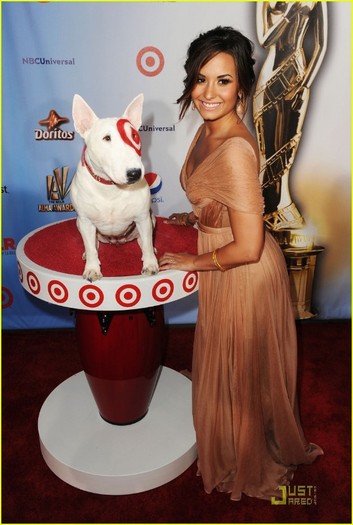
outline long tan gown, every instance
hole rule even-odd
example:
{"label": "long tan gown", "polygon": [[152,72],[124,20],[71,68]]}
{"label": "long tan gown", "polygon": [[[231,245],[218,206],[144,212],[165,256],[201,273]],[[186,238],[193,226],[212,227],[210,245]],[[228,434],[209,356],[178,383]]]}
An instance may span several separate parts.
{"label": "long tan gown", "polygon": [[[266,232],[263,252],[259,262],[239,266],[226,272],[206,271],[199,273],[199,309],[195,335],[192,373],[193,395],[193,414],[198,450],[198,468],[203,480],[205,491],[209,493],[214,489],[231,493],[231,500],[240,500],[242,493],[263,499],[283,496],[278,487],[290,483],[297,464],[310,463],[323,452],[319,447],[306,441],[299,419],[296,396],[297,356],[296,330],[289,292],[288,276],[283,254],[271,234]],[[236,137],[228,139],[214,151],[189,175],[186,171],[187,161],[201,131],[201,126],[190,147],[181,174],[181,182],[199,220],[198,254],[209,252],[233,240],[226,207],[245,213],[263,214],[263,201],[258,176],[256,155],[251,145],[244,139]]]}

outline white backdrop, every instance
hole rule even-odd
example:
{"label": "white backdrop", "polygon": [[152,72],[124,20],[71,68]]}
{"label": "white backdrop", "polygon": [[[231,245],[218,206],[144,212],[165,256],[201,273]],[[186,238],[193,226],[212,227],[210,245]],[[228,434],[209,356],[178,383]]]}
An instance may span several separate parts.
{"label": "white backdrop", "polygon": [[[68,167],[70,182],[82,150],[82,139],[74,133],[71,110],[73,93],[83,96],[99,116],[119,116],[135,95],[142,92],[145,98],[141,135],[146,172],[156,174],[155,192],[150,197],[155,214],[166,216],[175,211],[188,211],[190,207],[179,184],[179,172],[188,146],[200,122],[193,111],[179,124],[176,100],[182,92],[184,73],[183,66],[188,45],[199,33],[220,25],[231,25],[246,34],[255,44],[256,70],[260,69],[266,53],[257,43],[255,18],[256,2],[250,2],[142,3],[98,2],[59,3],[44,2],[2,3],[3,21],[3,167],[2,187],[3,207],[3,328],[31,328],[71,326],[74,320],[66,309],[45,304],[27,294],[18,282],[15,247],[22,237],[39,226],[74,216],[70,211],[47,211],[54,208],[47,194],[47,178],[57,168]],[[317,228],[316,242],[326,248],[319,257],[313,297],[314,306],[322,319],[350,317],[350,261],[351,57],[351,4],[335,2],[328,4],[328,47],[324,61],[313,84],[302,139],[291,175],[291,193],[306,219]],[[194,323],[197,311],[197,294],[166,306],[167,321],[173,323]],[[56,126],[56,136],[46,141],[47,122],[51,110],[68,121]],[[62,203],[70,204],[69,192]],[[251,112],[246,121],[252,125]]]}

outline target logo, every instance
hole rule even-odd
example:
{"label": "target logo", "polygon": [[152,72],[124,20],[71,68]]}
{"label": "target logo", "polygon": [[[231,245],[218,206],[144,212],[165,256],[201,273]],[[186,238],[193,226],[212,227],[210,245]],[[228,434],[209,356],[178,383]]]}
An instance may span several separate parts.
{"label": "target logo", "polygon": [[40,292],[41,288],[39,280],[36,275],[32,272],[28,272],[27,277],[27,282],[29,287],[31,291],[34,295],[38,295]]}
{"label": "target logo", "polygon": [[155,47],[149,46],[140,50],[137,56],[136,60],[136,64],[138,69],[143,75],[152,77],[160,74],[164,67],[164,57],[160,50]]}
{"label": "target logo", "polygon": [[198,274],[194,272],[191,272],[187,273],[183,280],[183,288],[185,292],[190,293],[196,288],[198,281]]}
{"label": "target logo", "polygon": [[140,301],[141,297],[141,290],[136,286],[132,284],[128,284],[120,287],[117,291],[115,295],[116,300],[119,305],[123,307],[130,308],[136,305]]}
{"label": "target logo", "polygon": [[53,280],[49,282],[48,287],[48,292],[51,298],[57,303],[61,304],[66,302],[69,296],[69,293],[67,288],[64,284],[59,281],[55,280]]}
{"label": "target logo", "polygon": [[172,295],[174,291],[174,286],[173,282],[169,279],[162,279],[155,284],[152,291],[152,295],[155,300],[159,302],[164,302],[168,300]]}
{"label": "target logo", "polygon": [[120,135],[124,142],[135,150],[140,157],[141,155],[141,142],[139,134],[137,131],[127,119],[119,119],[117,122],[117,128]]}
{"label": "target logo", "polygon": [[101,289],[96,286],[92,285],[86,285],[81,288],[79,292],[79,298],[82,304],[87,307],[92,308],[96,308],[102,304],[104,299],[104,295]]}
{"label": "target logo", "polygon": [[4,287],[2,289],[2,309],[4,309],[8,308],[13,304],[14,300],[13,294],[12,293],[8,288]]}

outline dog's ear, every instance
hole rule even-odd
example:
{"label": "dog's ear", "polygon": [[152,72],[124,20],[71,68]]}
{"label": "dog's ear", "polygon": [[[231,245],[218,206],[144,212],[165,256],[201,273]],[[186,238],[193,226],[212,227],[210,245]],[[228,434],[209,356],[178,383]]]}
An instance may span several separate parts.
{"label": "dog's ear", "polygon": [[72,111],[75,130],[84,138],[86,134],[98,118],[90,107],[80,95],[75,94],[73,100],[73,106]]}
{"label": "dog's ear", "polygon": [[139,94],[139,95],[135,97],[125,110],[123,117],[129,120],[134,127],[138,130],[140,128],[142,120],[142,110],[144,98],[143,94]]}

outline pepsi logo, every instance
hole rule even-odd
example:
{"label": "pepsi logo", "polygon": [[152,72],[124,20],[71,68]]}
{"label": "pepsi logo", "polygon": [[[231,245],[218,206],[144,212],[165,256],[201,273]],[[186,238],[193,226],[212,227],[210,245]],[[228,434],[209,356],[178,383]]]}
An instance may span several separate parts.
{"label": "pepsi logo", "polygon": [[145,178],[150,188],[150,192],[152,195],[158,193],[160,190],[162,186],[162,181],[160,177],[157,173],[151,172],[145,174]]}

